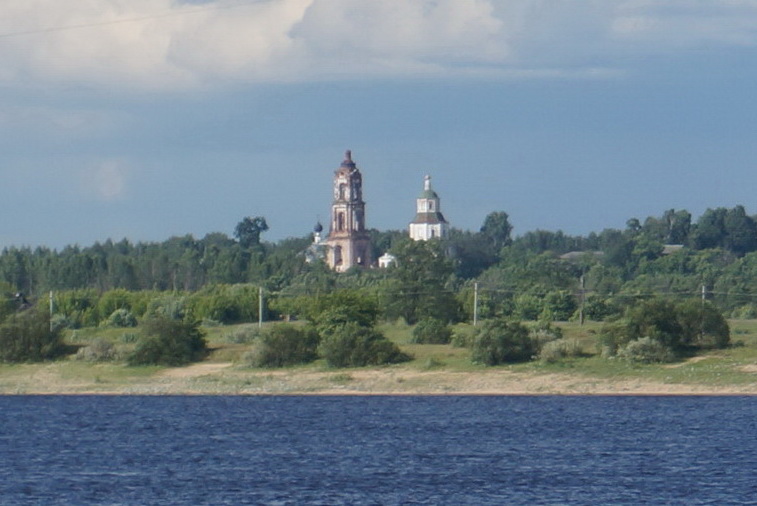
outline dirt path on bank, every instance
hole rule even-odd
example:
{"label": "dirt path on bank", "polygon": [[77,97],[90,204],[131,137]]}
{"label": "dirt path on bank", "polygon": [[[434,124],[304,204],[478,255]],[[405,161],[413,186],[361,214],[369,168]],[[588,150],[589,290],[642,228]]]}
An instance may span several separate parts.
{"label": "dirt path on bank", "polygon": [[124,395],[757,395],[757,368],[744,371],[754,375],[754,381],[735,385],[716,385],[684,383],[666,383],[640,378],[603,379],[575,373],[518,372],[497,368],[476,371],[420,370],[402,366],[340,370],[309,368],[274,370],[251,369],[228,362],[204,362],[183,367],[163,369],[151,374],[130,374],[130,369],[117,366],[93,365],[84,370],[79,363],[73,368],[65,363],[22,366],[0,375],[0,394],[79,394]]}
{"label": "dirt path on bank", "polygon": [[182,367],[167,369],[155,375],[156,377],[165,378],[177,378],[181,379],[192,378],[216,374],[223,370],[228,368],[234,365],[230,362],[226,363],[200,363]]}

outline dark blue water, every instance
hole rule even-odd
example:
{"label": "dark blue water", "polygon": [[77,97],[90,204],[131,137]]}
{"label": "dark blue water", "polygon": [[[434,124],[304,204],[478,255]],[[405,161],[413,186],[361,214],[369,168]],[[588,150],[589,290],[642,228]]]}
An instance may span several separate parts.
{"label": "dark blue water", "polygon": [[18,397],[0,397],[0,504],[616,504],[757,504],[757,399],[748,397],[96,397]]}

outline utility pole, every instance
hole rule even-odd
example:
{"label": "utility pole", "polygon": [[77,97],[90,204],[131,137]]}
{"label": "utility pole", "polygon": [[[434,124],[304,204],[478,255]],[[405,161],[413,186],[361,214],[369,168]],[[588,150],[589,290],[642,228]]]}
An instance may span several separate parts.
{"label": "utility pole", "polygon": [[579,319],[580,325],[584,325],[585,317],[584,313],[585,299],[585,279],[584,275],[581,275],[580,280],[580,302]]}
{"label": "utility pole", "polygon": [[703,284],[701,287],[701,308],[700,312],[701,316],[700,321],[700,340],[704,341],[704,317],[706,297],[706,286]]}
{"label": "utility pole", "polygon": [[474,297],[473,320],[473,326],[477,326],[478,316],[478,291],[479,283],[475,281],[474,286]]}
{"label": "utility pole", "polygon": [[54,331],[53,330],[53,325],[54,303],[54,298],[52,289],[49,293],[49,324],[50,332]]}
{"label": "utility pole", "polygon": [[263,288],[259,286],[259,299],[258,310],[259,314],[258,325],[259,328],[262,328],[263,318]]}

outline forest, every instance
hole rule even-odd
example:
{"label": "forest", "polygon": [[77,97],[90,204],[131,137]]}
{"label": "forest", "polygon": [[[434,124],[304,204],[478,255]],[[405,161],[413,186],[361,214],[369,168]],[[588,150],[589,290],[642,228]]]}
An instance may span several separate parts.
{"label": "forest", "polygon": [[[140,298],[135,291],[147,299],[157,294],[180,293],[206,299],[201,317],[226,322],[257,321],[259,287],[266,293],[265,319],[297,314],[297,297],[329,294],[341,290],[356,290],[379,299],[382,315],[388,319],[403,317],[410,323],[429,315],[452,321],[472,320],[475,285],[478,317],[512,316],[522,320],[566,320],[578,317],[580,309],[586,319],[602,320],[620,311],[631,300],[658,294],[676,298],[698,298],[703,296],[732,318],[757,316],[757,220],[747,214],[742,206],[709,209],[695,221],[687,210],[667,210],[661,216],[627,220],[624,229],[608,229],[585,236],[570,236],[558,231],[535,230],[512,238],[513,227],[506,212],[490,212],[477,232],[453,229],[447,239],[425,243],[412,243],[404,231],[371,231],[374,259],[388,251],[398,258],[397,264],[389,269],[354,270],[338,275],[319,262],[307,263],[303,252],[312,241],[312,237],[290,238],[272,244],[261,237],[268,228],[264,218],[243,218],[232,237],[215,231],[198,240],[190,235],[151,243],[107,240],[87,247],[69,246],[59,251],[46,248],[5,247],[0,254],[0,279],[9,305],[13,293],[22,292],[30,299],[45,297],[53,290],[59,311],[72,318],[86,318],[78,324],[97,324],[119,306],[112,299]],[[223,311],[223,298],[232,306]]]}

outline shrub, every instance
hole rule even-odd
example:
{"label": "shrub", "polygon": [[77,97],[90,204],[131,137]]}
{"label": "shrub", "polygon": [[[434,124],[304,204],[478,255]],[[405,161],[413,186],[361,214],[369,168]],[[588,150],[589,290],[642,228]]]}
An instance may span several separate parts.
{"label": "shrub", "polygon": [[256,326],[245,326],[234,331],[224,336],[225,341],[232,344],[251,344],[262,335],[261,329]]}
{"label": "shrub", "polygon": [[402,352],[396,344],[386,339],[384,335],[372,328],[363,327],[355,323],[349,323],[336,328],[333,332],[322,337],[318,350],[330,367],[360,367],[368,365],[377,365],[402,362],[412,359],[408,355]]}
{"label": "shrub", "polygon": [[625,320],[609,322],[604,324],[598,337],[598,345],[601,355],[606,358],[617,355],[618,351],[633,339],[630,335],[628,326]]}
{"label": "shrub", "polygon": [[472,334],[465,332],[461,332],[458,328],[458,330],[453,331],[450,343],[453,347],[460,348],[469,348],[472,344]]}
{"label": "shrub", "polygon": [[174,295],[163,295],[151,299],[148,304],[145,311],[145,316],[148,318],[158,317],[179,320],[183,319],[189,314],[187,301],[186,297]]}
{"label": "shrub", "polygon": [[548,321],[540,321],[533,324],[526,325],[529,330],[529,336],[535,343],[539,349],[547,343],[556,340],[561,339],[563,335],[562,329],[553,325]]}
{"label": "shrub", "polygon": [[677,319],[683,330],[682,345],[703,349],[719,349],[727,347],[730,342],[730,331],[728,323],[721,313],[712,303],[695,300],[691,300],[677,304]]}
{"label": "shrub", "polygon": [[128,344],[135,343],[139,340],[139,336],[137,333],[125,332],[119,338],[120,342]]}
{"label": "shrub", "polygon": [[337,327],[347,323],[354,323],[363,327],[371,327],[375,325],[379,312],[377,303],[374,299],[352,291],[340,291],[320,298],[312,302],[309,310],[308,319],[313,322],[322,334],[330,333]]}
{"label": "shrub", "polygon": [[118,354],[117,349],[112,342],[102,338],[95,338],[90,345],[79,349],[75,357],[76,359],[91,362],[98,362],[114,360],[118,358]]}
{"label": "shrub", "polygon": [[650,337],[643,337],[630,342],[618,351],[618,357],[627,361],[637,363],[661,363],[670,362],[675,359],[675,354],[666,346],[662,343]]}
{"label": "shrub", "polygon": [[312,362],[317,358],[317,349],[319,342],[319,336],[313,328],[300,328],[286,324],[280,324],[269,328],[263,333],[253,347],[247,357],[251,365],[255,367],[281,367]]}
{"label": "shrub", "polygon": [[544,299],[543,313],[548,314],[551,320],[566,321],[570,319],[578,307],[576,298],[572,293],[562,290],[549,292]]}
{"label": "shrub", "polygon": [[130,291],[123,289],[113,289],[102,294],[96,304],[97,313],[103,318],[114,313],[117,309],[123,309],[131,312],[132,308],[132,301],[133,295]]}
{"label": "shrub", "polygon": [[727,322],[717,308],[710,303],[694,300],[678,303],[662,299],[650,299],[628,309],[622,319],[604,325],[600,335],[599,342],[603,356],[613,356],[632,342],[643,337],[648,337],[664,346],[668,351],[675,355],[680,355],[695,349],[724,348],[730,343],[730,330]]}
{"label": "shrub", "polygon": [[452,331],[450,327],[442,321],[434,318],[428,318],[420,321],[413,330],[411,342],[421,344],[449,344],[452,337]]}
{"label": "shrub", "polygon": [[131,312],[125,309],[117,309],[110,314],[110,315],[106,321],[106,326],[120,328],[137,327],[137,320]]}
{"label": "shrub", "polygon": [[198,322],[171,319],[164,316],[153,316],[145,321],[143,325],[143,335],[138,341],[135,349],[128,359],[129,365],[168,365],[172,366],[183,365],[201,358],[207,348],[207,344]]}
{"label": "shrub", "polygon": [[471,355],[473,363],[479,363],[491,366],[503,363],[525,361],[530,360],[538,351],[537,343],[529,337],[528,328],[517,322],[513,322],[502,319],[495,319],[484,322],[482,326],[477,329],[473,337]]}
{"label": "shrub", "polygon": [[10,316],[0,327],[0,360],[10,362],[42,361],[55,358],[64,354],[66,350],[62,336],[61,327],[51,327],[48,312],[40,307],[35,307],[26,311]]}
{"label": "shrub", "polygon": [[748,304],[739,307],[735,309],[731,313],[731,318],[738,319],[753,319],[757,318],[757,306],[754,304]]}
{"label": "shrub", "polygon": [[75,324],[66,316],[57,314],[52,316],[51,321],[53,328],[66,329],[75,329]]}
{"label": "shrub", "polygon": [[574,339],[558,339],[545,343],[544,345],[539,353],[539,358],[542,362],[549,363],[554,363],[569,358],[574,358],[582,356],[582,350],[578,341]]}
{"label": "shrub", "polygon": [[528,294],[523,294],[516,297],[514,301],[514,305],[513,316],[519,320],[537,320],[543,309],[543,304],[541,298]]}
{"label": "shrub", "polygon": [[621,306],[612,300],[600,295],[592,294],[586,298],[584,305],[584,315],[586,319],[597,321],[603,321],[612,316],[620,316],[622,312]]}

